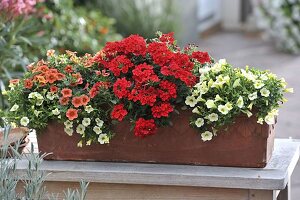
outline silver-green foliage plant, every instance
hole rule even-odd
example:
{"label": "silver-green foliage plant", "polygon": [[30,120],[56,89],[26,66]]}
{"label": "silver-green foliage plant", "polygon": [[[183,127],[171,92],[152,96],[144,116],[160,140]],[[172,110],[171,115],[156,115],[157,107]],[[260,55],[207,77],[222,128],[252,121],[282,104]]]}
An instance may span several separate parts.
{"label": "silver-green foliage plant", "polygon": [[245,69],[235,68],[228,64],[225,59],[221,59],[218,63],[209,64],[205,67],[200,69],[200,81],[193,87],[191,95],[187,97],[185,103],[189,106],[193,108],[192,112],[194,113],[193,119],[191,121],[191,125],[198,129],[201,134],[202,140],[207,141],[211,140],[216,135],[219,128],[231,124],[237,116],[244,114],[250,117],[254,114],[257,119],[257,123],[261,124],[265,123],[274,125],[276,116],[278,115],[278,109],[282,103],[286,101],[284,97],[284,93],[289,92],[293,92],[293,88],[286,88],[287,84],[284,79],[280,79],[274,74],[269,72],[247,67]]}
{"label": "silver-green foliage plant", "polygon": [[112,17],[116,19],[116,27],[118,32],[124,36],[128,36],[131,34],[138,34],[146,38],[151,38],[156,31],[159,30],[166,33],[169,32],[177,32],[178,27],[177,24],[178,24],[176,6],[176,1],[172,0],[106,0],[102,0],[100,1],[95,0],[91,1],[87,1],[84,3],[93,8],[99,8],[106,16]]}
{"label": "silver-green foliage plant", "polygon": [[[0,200],[36,200],[47,199],[51,200],[58,199],[58,195],[48,193],[44,184],[47,174],[40,168],[44,158],[47,154],[40,155],[35,153],[32,144],[30,153],[22,156],[18,151],[19,146],[21,142],[17,142],[12,148],[9,143],[4,142],[0,149]],[[85,200],[88,184],[88,183],[81,181],[80,184],[80,190],[72,190],[68,189],[68,190],[64,192],[64,200]],[[23,162],[26,161],[27,167],[24,174],[20,174],[17,170],[17,164]],[[5,127],[3,133],[4,131],[4,141],[6,140],[10,131],[10,127]],[[17,184],[23,184],[23,190],[21,193],[17,193]]]}

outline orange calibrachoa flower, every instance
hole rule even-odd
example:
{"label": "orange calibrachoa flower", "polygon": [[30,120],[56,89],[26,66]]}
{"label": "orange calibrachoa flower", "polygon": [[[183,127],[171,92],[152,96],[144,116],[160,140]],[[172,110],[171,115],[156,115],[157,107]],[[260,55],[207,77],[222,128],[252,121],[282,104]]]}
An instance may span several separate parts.
{"label": "orange calibrachoa flower", "polygon": [[67,97],[61,97],[59,100],[60,104],[63,105],[68,105],[69,101],[69,98]]}
{"label": "orange calibrachoa flower", "polygon": [[28,79],[25,79],[24,82],[24,87],[28,89],[31,89],[33,87],[33,83],[32,80]]}
{"label": "orange calibrachoa flower", "polygon": [[18,84],[20,80],[18,79],[13,79],[8,82],[13,85],[17,85]]}
{"label": "orange calibrachoa flower", "polygon": [[73,120],[77,118],[78,116],[78,110],[71,108],[69,109],[68,109],[66,113],[66,117],[70,120]]}
{"label": "orange calibrachoa flower", "polygon": [[81,96],[82,105],[86,106],[88,104],[90,100],[90,98],[86,95],[81,95],[80,98]]}
{"label": "orange calibrachoa flower", "polygon": [[50,92],[55,93],[58,91],[58,87],[56,86],[52,86],[54,85],[50,86]]}
{"label": "orange calibrachoa flower", "polygon": [[73,69],[71,65],[67,65],[64,69],[64,71],[68,73],[72,73],[73,71]]}
{"label": "orange calibrachoa flower", "polygon": [[83,102],[81,97],[74,97],[72,100],[72,104],[75,105],[73,106],[77,108],[83,105]]}
{"label": "orange calibrachoa flower", "polygon": [[65,97],[72,97],[72,90],[68,88],[65,88],[61,90],[61,92],[64,98]]}
{"label": "orange calibrachoa flower", "polygon": [[47,72],[46,77],[47,82],[51,83],[51,84],[58,80],[57,73],[48,73]]}
{"label": "orange calibrachoa flower", "polygon": [[33,70],[33,72],[47,72],[49,70],[48,66],[44,65],[40,66]]}
{"label": "orange calibrachoa flower", "polygon": [[36,77],[35,75],[35,80],[39,82],[41,84],[46,84],[47,82],[44,76],[38,75]]}

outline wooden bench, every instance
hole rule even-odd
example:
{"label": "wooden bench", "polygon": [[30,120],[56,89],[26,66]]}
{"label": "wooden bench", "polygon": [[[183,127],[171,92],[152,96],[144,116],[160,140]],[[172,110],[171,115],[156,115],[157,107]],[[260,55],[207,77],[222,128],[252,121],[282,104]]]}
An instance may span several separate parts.
{"label": "wooden bench", "polygon": [[[202,166],[169,165],[157,164],[116,163],[102,162],[85,162],[63,161],[45,161],[42,165],[42,169],[51,174],[47,177],[46,186],[48,191],[57,193],[68,188],[74,188],[79,186],[78,181],[83,180],[90,182],[87,198],[92,200],[107,199],[115,200],[118,199],[165,199],[195,200],[193,199],[209,200],[290,200],[290,178],[299,158],[299,144],[290,139],[276,139],[273,155],[267,166],[263,169]],[[28,163],[23,159],[18,165],[18,173],[24,173]]]}

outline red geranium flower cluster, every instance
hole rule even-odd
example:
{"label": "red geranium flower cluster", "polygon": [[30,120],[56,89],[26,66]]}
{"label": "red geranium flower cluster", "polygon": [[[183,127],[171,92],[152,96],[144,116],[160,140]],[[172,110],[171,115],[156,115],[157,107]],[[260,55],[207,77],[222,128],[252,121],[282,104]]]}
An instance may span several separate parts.
{"label": "red geranium flower cluster", "polygon": [[154,134],[157,126],[161,124],[164,120],[168,119],[176,104],[180,102],[180,98],[186,95],[190,88],[196,83],[197,79],[193,72],[196,62],[201,63],[210,62],[210,56],[205,52],[191,52],[189,53],[185,50],[181,51],[179,47],[175,45],[175,41],[172,33],[160,34],[159,37],[149,41],[138,35],[132,35],[120,41],[112,42],[107,43],[103,50],[97,53],[94,57],[94,62],[99,64],[100,69],[104,69],[109,71],[112,78],[113,92],[117,99],[118,104],[113,109],[110,118],[122,121],[126,115],[130,119],[135,122],[134,134],[137,136],[144,136]]}

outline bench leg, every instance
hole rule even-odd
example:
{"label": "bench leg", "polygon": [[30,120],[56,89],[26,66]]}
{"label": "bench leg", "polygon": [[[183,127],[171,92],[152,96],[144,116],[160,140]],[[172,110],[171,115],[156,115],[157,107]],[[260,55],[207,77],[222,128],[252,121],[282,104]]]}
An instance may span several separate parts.
{"label": "bench leg", "polygon": [[251,200],[276,200],[276,193],[272,190],[249,190],[249,192],[248,199]]}
{"label": "bench leg", "polygon": [[291,188],[290,183],[287,183],[286,188],[283,190],[281,190],[277,198],[277,200],[290,200],[291,198],[291,194],[290,196],[291,190]]}

